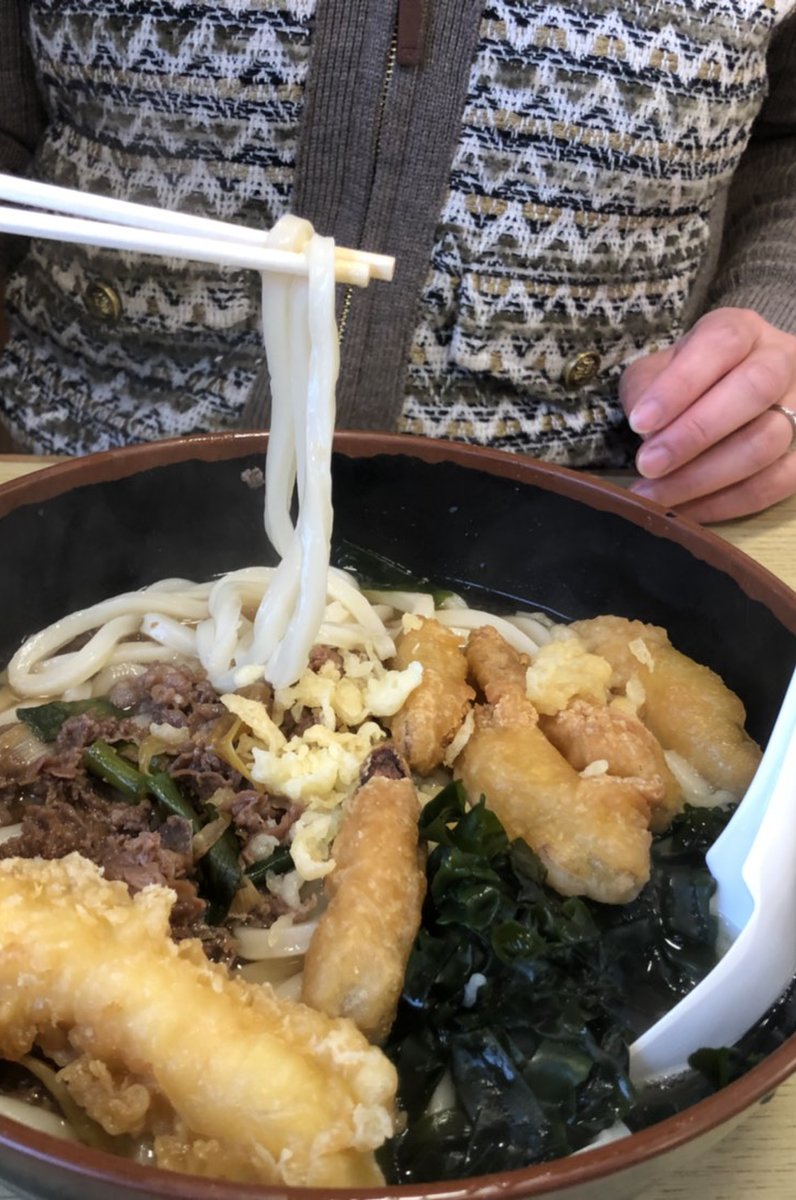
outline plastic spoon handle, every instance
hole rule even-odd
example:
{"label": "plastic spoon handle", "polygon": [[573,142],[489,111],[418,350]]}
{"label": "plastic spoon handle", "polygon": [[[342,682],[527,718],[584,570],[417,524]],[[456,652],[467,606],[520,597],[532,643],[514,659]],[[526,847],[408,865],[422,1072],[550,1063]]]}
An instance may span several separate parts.
{"label": "plastic spoon handle", "polygon": [[633,1079],[648,1079],[684,1068],[691,1053],[704,1046],[732,1046],[774,1003],[796,972],[796,869],[796,740],[791,736],[773,779],[767,771],[765,778],[771,784],[768,802],[751,850],[747,853],[743,866],[745,886],[739,869],[734,878],[721,880],[725,888],[747,887],[755,906],[752,915],[726,954],[701,983],[630,1047],[630,1071]]}
{"label": "plastic spoon handle", "polygon": [[794,672],[759,767],[734,817],[708,852],[706,862],[717,883],[714,907],[720,915],[725,932],[732,936],[742,929],[750,917],[754,907],[754,899],[747,886],[741,886],[741,879],[745,877],[744,865],[768,808],[774,782],[781,770],[784,756],[796,732],[796,672]]}

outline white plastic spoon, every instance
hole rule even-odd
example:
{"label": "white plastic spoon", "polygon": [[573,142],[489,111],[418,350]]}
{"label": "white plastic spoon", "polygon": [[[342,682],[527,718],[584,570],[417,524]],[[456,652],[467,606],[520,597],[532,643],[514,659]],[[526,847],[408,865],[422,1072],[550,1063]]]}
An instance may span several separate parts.
{"label": "white plastic spoon", "polygon": [[713,905],[720,922],[720,938],[730,946],[711,972],[684,998],[630,1046],[630,1075],[635,1081],[648,1080],[685,1068],[689,1056],[700,1047],[733,1046],[780,996],[796,973],[796,675],[795,671],[756,774],[735,815],[707,854],[707,865],[718,883]]}

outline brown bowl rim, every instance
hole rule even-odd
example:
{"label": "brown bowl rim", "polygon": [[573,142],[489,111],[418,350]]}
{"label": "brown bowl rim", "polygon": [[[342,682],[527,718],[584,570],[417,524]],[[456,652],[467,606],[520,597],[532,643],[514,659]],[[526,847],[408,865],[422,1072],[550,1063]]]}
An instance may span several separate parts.
{"label": "brown bowl rim", "polygon": [[[349,457],[372,457],[383,454],[411,456],[430,463],[448,461],[571,497],[600,510],[618,514],[652,534],[676,542],[704,562],[731,575],[750,598],[762,601],[785,627],[796,634],[796,594],[770,571],[710,530],[600,477],[495,449],[410,435],[349,431],[335,436],[335,450]],[[345,1190],[360,1200],[411,1200],[494,1200],[555,1194],[646,1163],[716,1129],[759,1102],[765,1102],[796,1070],[796,1033],[750,1071],[720,1091],[631,1136],[579,1154],[526,1168],[458,1181]],[[242,1184],[175,1173],[121,1158],[32,1129],[0,1115],[0,1146],[91,1180],[176,1200],[241,1200],[248,1197],[305,1200],[329,1200],[329,1189]],[[195,459],[208,463],[265,452],[267,433],[225,433],[173,439],[125,447],[79,458],[63,460],[0,486],[0,518],[25,503],[39,503],[59,495],[76,485],[109,482],[155,467]]]}
{"label": "brown bowl rim", "polygon": [[[389,434],[366,431],[345,431],[335,434],[335,451],[350,457],[374,457],[382,454],[411,456],[428,463],[451,461],[470,469],[483,471],[571,497],[602,511],[618,514],[651,533],[679,544],[698,559],[731,575],[750,598],[763,601],[786,628],[796,633],[796,593],[768,569],[711,530],[630,491],[600,475],[545,462],[503,450],[406,434]],[[195,459],[208,463],[265,452],[269,435],[259,432],[230,432],[169,439],[122,447],[82,457],[64,459],[0,485],[0,517],[24,503],[38,503],[59,495],[76,484],[110,482],[149,468]]]}

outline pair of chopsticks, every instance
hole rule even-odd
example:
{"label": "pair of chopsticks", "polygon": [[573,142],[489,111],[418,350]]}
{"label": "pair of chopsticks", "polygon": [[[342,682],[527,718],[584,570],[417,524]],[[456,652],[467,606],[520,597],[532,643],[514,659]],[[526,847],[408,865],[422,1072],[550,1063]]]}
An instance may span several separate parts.
{"label": "pair of chopsticks", "polygon": [[[0,173],[0,200],[29,207],[20,208],[0,207],[0,232],[187,259],[215,264],[297,275],[307,273],[304,255],[264,245],[267,231],[91,194]],[[396,260],[389,256],[335,246],[335,281],[364,288],[372,279],[391,280]]]}

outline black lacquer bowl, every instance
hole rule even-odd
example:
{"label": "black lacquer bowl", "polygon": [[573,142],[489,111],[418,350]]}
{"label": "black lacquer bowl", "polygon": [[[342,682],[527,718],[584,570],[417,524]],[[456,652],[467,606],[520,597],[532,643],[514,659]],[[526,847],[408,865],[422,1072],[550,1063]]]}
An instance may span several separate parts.
{"label": "black lacquer bowl", "polygon": [[[765,743],[796,662],[796,595],[764,569],[714,535],[596,479],[493,451],[398,436],[340,434],[334,464],[335,548],[351,543],[377,552],[488,607],[541,609],[568,619],[610,612],[666,626],[677,647],[718,671],[746,703],[751,734]],[[69,611],[167,576],[205,579],[234,568],[271,561],[262,529],[263,491],[252,484],[249,469],[262,467],[265,438],[249,434],[209,436],[137,447],[67,462],[0,488],[0,660],[5,662],[25,636]],[[362,1190],[357,1196],[484,1200],[564,1195],[570,1200],[631,1197],[713,1144],[796,1069],[796,1001],[791,997],[777,1005],[754,1035],[764,1060],[734,1083],[628,1138],[581,1155],[518,1171],[455,1183]],[[229,1200],[255,1196],[320,1200],[325,1193],[227,1184],[163,1172],[29,1130],[0,1118],[0,1176],[29,1197],[65,1200],[124,1200],[135,1197]]]}

